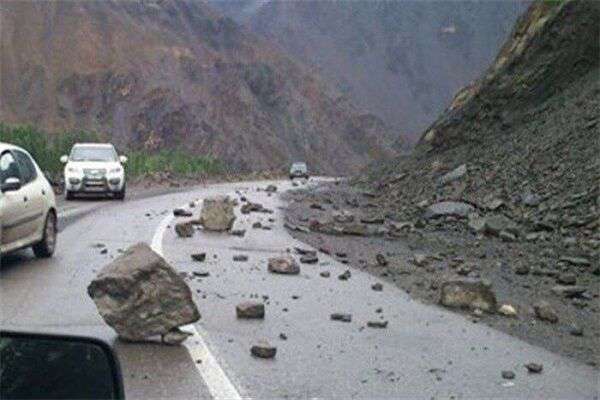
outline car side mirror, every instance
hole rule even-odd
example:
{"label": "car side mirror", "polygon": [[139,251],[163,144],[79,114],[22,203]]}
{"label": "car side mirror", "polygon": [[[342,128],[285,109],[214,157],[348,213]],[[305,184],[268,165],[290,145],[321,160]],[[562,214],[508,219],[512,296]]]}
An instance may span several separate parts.
{"label": "car side mirror", "polygon": [[0,398],[5,399],[45,398],[62,399],[124,399],[123,382],[119,364],[110,347],[102,341],[90,338],[1,331],[0,336],[0,365],[2,365],[2,379],[0,383]]}
{"label": "car side mirror", "polygon": [[60,157],[60,162],[64,164],[66,164],[68,161],[68,156],[66,155],[64,155]]}
{"label": "car side mirror", "polygon": [[120,156],[119,159],[121,164],[123,164],[127,163],[128,158],[125,156]]}
{"label": "car side mirror", "polygon": [[15,191],[19,190],[21,187],[21,181],[17,178],[13,177],[9,177],[0,185],[0,189],[2,193],[6,192]]}

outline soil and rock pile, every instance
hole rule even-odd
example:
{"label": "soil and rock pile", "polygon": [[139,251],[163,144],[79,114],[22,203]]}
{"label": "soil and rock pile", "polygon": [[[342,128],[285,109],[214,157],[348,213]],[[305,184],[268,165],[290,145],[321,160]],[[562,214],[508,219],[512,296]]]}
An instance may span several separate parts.
{"label": "soil and rock pile", "polygon": [[484,316],[479,308],[471,312],[474,322],[480,320],[546,347],[597,366],[599,354],[600,312],[599,288],[600,284],[600,197],[599,118],[600,100],[599,3],[586,1],[535,2],[520,20],[492,66],[481,79],[459,92],[450,106],[425,133],[413,154],[372,169],[365,177],[349,182],[320,188],[317,192],[291,194],[287,225],[296,236],[322,249],[347,252],[349,263],[385,277],[425,301],[438,302],[444,281],[466,278],[485,279],[491,283],[498,301],[498,314]]}

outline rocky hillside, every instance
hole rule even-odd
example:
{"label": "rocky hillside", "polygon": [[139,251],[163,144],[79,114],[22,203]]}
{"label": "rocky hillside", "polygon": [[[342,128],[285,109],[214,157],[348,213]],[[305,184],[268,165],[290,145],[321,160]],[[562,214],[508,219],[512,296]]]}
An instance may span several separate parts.
{"label": "rocky hillside", "polygon": [[[483,210],[502,201],[504,211],[536,231],[547,225],[557,228],[561,226],[573,229],[597,222],[598,178],[600,163],[598,156],[598,110],[600,104],[598,22],[600,15],[600,3],[585,1],[566,1],[562,2],[536,2],[519,21],[513,32],[484,76],[458,93],[448,108],[423,135],[413,155],[389,165],[378,187],[391,194],[396,202],[401,197],[408,206],[405,211],[419,214],[417,204],[446,200],[464,200]],[[455,169],[457,176],[445,176]],[[465,168],[454,169],[464,164]]]}
{"label": "rocky hillside", "polygon": [[476,78],[489,64],[508,35],[516,19],[526,8],[528,2],[506,0],[494,1],[347,1],[214,0],[210,2],[224,13],[247,25],[252,31],[267,37],[297,59],[317,67],[321,74],[338,87],[358,104],[381,117],[400,134],[413,138],[436,118],[459,88]]}
{"label": "rocky hillside", "polygon": [[[600,365],[600,172],[600,114],[600,24],[600,2],[589,1],[536,1],[521,18],[487,72],[477,81],[459,92],[445,112],[427,129],[411,155],[401,157],[345,186],[343,182],[311,192],[298,192],[291,203],[287,225],[297,238],[344,256],[349,264],[383,277],[420,300],[466,311],[472,321],[485,323],[536,344],[595,366]],[[494,292],[499,306],[483,313],[480,303],[467,301],[453,305],[444,300],[444,285],[462,281],[457,297],[470,298],[474,282],[488,294]]]}
{"label": "rocky hillside", "polygon": [[311,72],[286,57],[263,41],[239,28],[233,20],[216,15],[203,3],[195,1],[63,1],[41,2],[7,0],[0,5],[0,121],[6,123],[27,123],[52,132],[84,129],[108,134],[120,146],[153,150],[165,147],[182,147],[193,152],[216,156],[233,169],[248,170],[284,167],[294,160],[305,160],[314,171],[347,173],[363,163],[389,154],[388,131],[381,120],[352,106],[341,94],[330,88]]}

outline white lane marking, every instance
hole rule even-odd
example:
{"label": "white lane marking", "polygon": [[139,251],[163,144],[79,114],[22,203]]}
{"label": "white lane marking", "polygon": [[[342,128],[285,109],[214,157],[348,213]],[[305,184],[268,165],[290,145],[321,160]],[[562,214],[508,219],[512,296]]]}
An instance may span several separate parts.
{"label": "white lane marking", "polygon": [[[185,326],[181,329],[192,334],[184,343],[196,367],[207,386],[211,394],[215,400],[241,400],[242,398],[219,364],[214,356],[210,351],[198,329],[192,324]],[[162,245],[164,233],[169,225],[174,219],[174,215],[169,215],[162,220],[158,226],[152,239],[151,248],[160,255],[163,256],[163,245]],[[201,360],[200,364],[195,361]]]}

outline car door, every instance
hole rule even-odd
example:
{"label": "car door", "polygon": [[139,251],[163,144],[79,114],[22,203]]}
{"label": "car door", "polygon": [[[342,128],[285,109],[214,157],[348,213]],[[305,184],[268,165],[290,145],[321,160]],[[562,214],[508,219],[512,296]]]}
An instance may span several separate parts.
{"label": "car door", "polygon": [[44,219],[44,208],[45,204],[44,199],[45,193],[45,189],[40,180],[45,178],[38,176],[34,162],[28,154],[20,150],[13,150],[12,152],[19,166],[22,179],[22,192],[25,205],[25,212],[21,221],[26,237],[37,240],[43,231]]}
{"label": "car door", "polygon": [[[2,234],[1,241],[3,247],[7,247],[16,242],[23,239],[27,236],[27,227],[21,221],[27,213],[26,209],[27,205],[23,188],[18,190],[5,192],[0,195],[0,206],[2,218],[0,222],[2,226]],[[5,151],[0,156],[0,182],[3,183],[9,178],[13,178],[22,179],[19,166],[13,154],[9,151]]]}

